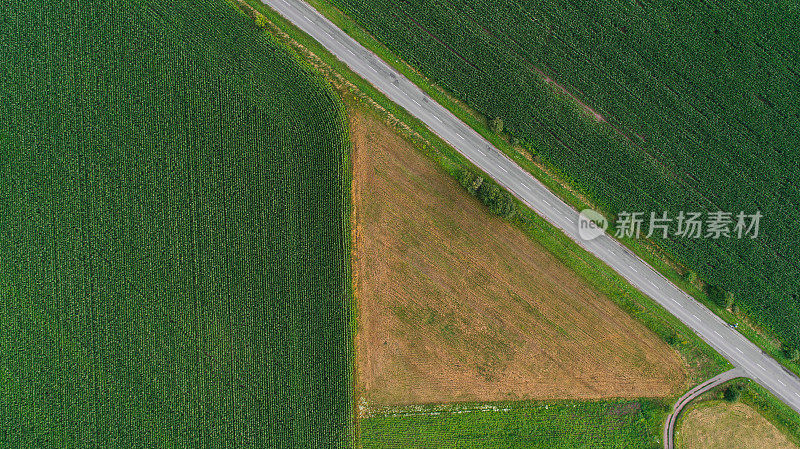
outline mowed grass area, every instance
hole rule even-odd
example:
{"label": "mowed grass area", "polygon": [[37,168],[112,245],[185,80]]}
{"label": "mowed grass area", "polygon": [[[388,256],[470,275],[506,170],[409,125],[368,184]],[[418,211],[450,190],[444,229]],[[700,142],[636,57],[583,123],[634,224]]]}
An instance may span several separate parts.
{"label": "mowed grass area", "polygon": [[359,323],[357,335],[358,387],[368,406],[406,404],[555,398],[670,397],[687,387],[687,369],[678,353],[521,230],[491,214],[440,167],[369,112],[354,106],[349,112],[354,153],[354,270]]}
{"label": "mowed grass area", "polygon": [[379,3],[362,0],[325,0],[349,14],[393,52],[483,115],[503,118],[507,132],[540,154],[541,161],[574,185],[610,216],[623,211],[669,211],[674,218],[678,210],[762,211],[764,216],[759,239],[667,239],[654,242],[682,264],[699,272],[704,279],[736,294],[738,307],[753,319],[755,326],[792,347],[800,347],[800,296],[793,280],[800,275],[796,220],[800,194],[794,182],[800,166],[798,148],[798,59],[792,49],[798,46],[796,7],[785,5],[773,7],[754,2],[621,2],[468,1],[462,0]]}
{"label": "mowed grass area", "polygon": [[74,4],[47,2],[4,2],[0,51],[0,307],[0,447],[350,447],[353,440],[351,284],[349,258],[349,144],[342,105],[322,79],[225,1],[200,0],[180,3],[111,1]]}
{"label": "mowed grass area", "polygon": [[743,403],[732,403],[721,401],[709,401],[692,408],[681,417],[681,423],[676,436],[676,445],[678,449],[795,449],[799,447],[794,444],[772,424],[754,409]]}
{"label": "mowed grass area", "polygon": [[[677,426],[677,435],[678,449],[727,447],[742,448],[800,447],[800,415],[764,388],[749,379],[739,378],[716,387],[693,401],[680,416]],[[733,403],[728,400],[739,401]]]}
{"label": "mowed grass area", "polygon": [[666,407],[657,402],[646,400],[633,401],[610,401],[588,402],[570,401],[544,402],[526,402],[417,407],[383,411],[361,421],[363,449],[537,449],[617,448],[636,449],[660,449],[660,427],[666,412]]}

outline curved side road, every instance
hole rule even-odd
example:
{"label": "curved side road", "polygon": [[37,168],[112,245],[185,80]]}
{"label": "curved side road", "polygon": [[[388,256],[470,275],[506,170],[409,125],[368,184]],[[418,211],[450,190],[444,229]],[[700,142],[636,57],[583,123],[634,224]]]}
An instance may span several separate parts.
{"label": "curved side road", "polygon": [[718,375],[699,385],[694,388],[681,397],[676,403],[672,412],[667,419],[664,431],[664,449],[674,449],[675,433],[675,427],[677,419],[684,408],[693,400],[702,394],[721,384],[738,377],[744,377],[746,373],[741,368],[735,368]]}
{"label": "curved side road", "polygon": [[424,123],[434,132],[515,196],[589,252],[607,264],[639,290],[651,298],[679,319],[734,365],[796,411],[800,412],[800,379],[766,354],[704,306],[681,290],[609,235],[604,234],[592,240],[582,240],[578,233],[578,211],[565,203],[534,178],[445,108],[429,98],[427,94],[405,77],[350,37],[312,7],[300,0],[261,0],[266,4],[320,43],[329,51],[393,101]]}

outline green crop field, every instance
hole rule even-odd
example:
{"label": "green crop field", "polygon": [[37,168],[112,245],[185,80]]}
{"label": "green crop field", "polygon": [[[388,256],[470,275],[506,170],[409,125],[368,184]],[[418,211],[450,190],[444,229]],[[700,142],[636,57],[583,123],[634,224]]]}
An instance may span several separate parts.
{"label": "green crop field", "polygon": [[662,424],[667,408],[659,403],[649,400],[586,402],[577,401],[500,403],[490,404],[464,404],[456,406],[432,406],[410,407],[400,410],[379,411],[361,421],[362,441],[364,449],[489,449],[500,448],[551,449],[600,448],[655,449],[660,447]]}
{"label": "green crop field", "polygon": [[256,27],[231,4],[218,0],[169,3],[152,1],[2,2],[0,44],[0,447],[271,447],[350,447],[352,440],[352,330],[349,255],[349,145],[342,105],[322,79]]}
{"label": "green crop field", "polygon": [[712,284],[735,293],[736,303],[762,329],[772,330],[785,344],[800,348],[800,297],[797,281],[800,276],[800,228],[800,193],[796,181],[800,176],[800,55],[800,17],[796,5],[785,3],[778,5],[747,1],[664,1],[420,0],[397,2],[377,2],[366,0],[324,0],[342,9],[401,57],[488,118],[501,117],[509,133],[533,149],[561,175],[590,196],[611,217],[623,211],[651,213],[689,211],[763,212],[758,239],[658,239],[656,243]]}

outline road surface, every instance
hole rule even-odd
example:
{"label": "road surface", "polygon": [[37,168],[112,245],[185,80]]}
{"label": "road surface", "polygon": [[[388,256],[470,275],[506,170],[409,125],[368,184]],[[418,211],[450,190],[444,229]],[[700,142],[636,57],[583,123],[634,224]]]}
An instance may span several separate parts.
{"label": "road surface", "polygon": [[261,0],[266,4],[323,45],[329,51],[393,101],[423,122],[434,132],[510,192],[584,248],[607,264],[637,288],[678,318],[733,364],[796,411],[800,412],[800,378],[790,372],[705,307],[681,290],[609,235],[604,234],[592,240],[582,240],[578,233],[578,211],[565,203],[534,178],[445,108],[429,98],[427,94],[377,56],[359,44],[305,2],[297,0]]}
{"label": "road surface", "polygon": [[704,393],[721,384],[738,377],[743,377],[745,374],[743,370],[739,368],[735,368],[718,375],[699,385],[688,392],[679,399],[675,405],[672,413],[667,420],[664,431],[664,449],[674,449],[675,425],[680,414],[684,407],[697,397]]}

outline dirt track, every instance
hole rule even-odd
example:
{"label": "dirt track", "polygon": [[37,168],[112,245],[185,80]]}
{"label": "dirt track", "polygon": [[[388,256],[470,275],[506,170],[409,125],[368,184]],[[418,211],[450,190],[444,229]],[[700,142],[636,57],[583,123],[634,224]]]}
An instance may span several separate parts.
{"label": "dirt track", "polygon": [[668,418],[664,430],[664,445],[665,449],[674,449],[675,433],[675,426],[678,418],[683,409],[694,399],[717,386],[735,378],[745,376],[745,372],[739,368],[735,368],[718,375],[695,387],[682,396],[676,403],[674,407],[673,412]]}

